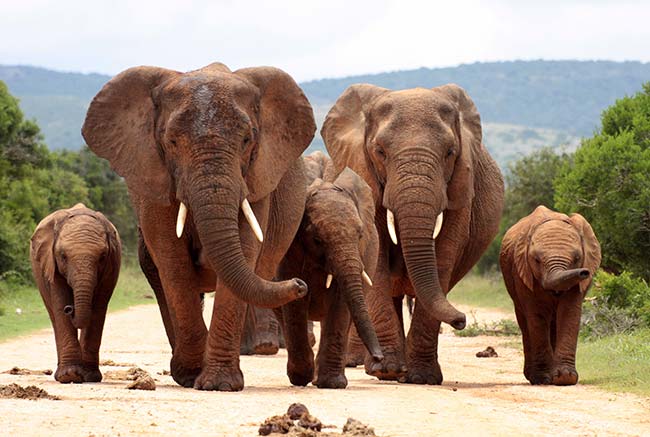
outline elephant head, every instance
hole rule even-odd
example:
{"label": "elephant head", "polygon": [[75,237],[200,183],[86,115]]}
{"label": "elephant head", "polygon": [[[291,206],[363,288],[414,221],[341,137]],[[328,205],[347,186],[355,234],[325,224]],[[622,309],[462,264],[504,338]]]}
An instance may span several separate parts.
{"label": "elephant head", "polygon": [[318,259],[318,264],[328,273],[325,286],[329,288],[333,280],[337,281],[360,337],[373,357],[378,361],[383,357],[376,334],[369,316],[363,291],[363,282],[372,287],[371,277],[374,273],[377,259],[378,239],[374,222],[374,204],[370,187],[355,173],[347,167],[332,183],[318,178],[308,187],[303,226],[305,232],[301,235],[303,244],[307,246],[307,252]]}
{"label": "elephant head", "polygon": [[555,291],[566,291],[579,285],[579,291],[585,294],[591,282],[592,276],[599,267],[601,259],[600,245],[589,223],[579,214],[575,213],[570,216],[555,212],[543,206],[538,206],[532,214],[519,221],[512,229],[512,235],[514,251],[514,261],[517,274],[528,289],[533,290],[535,280],[543,289]]}
{"label": "elephant head", "polygon": [[414,287],[418,302],[436,319],[448,323],[458,329],[463,329],[466,322],[465,315],[454,308],[447,300],[438,278],[435,239],[440,231],[445,238],[455,238],[445,235],[444,217],[445,211],[471,208],[474,195],[474,156],[483,147],[480,117],[473,102],[461,87],[450,85],[429,89],[420,88],[396,91],[365,84],[358,84],[350,87],[342,94],[328,114],[321,132],[338,170],[344,165],[352,167],[371,187],[376,204],[378,218],[377,223],[395,244],[400,244],[409,276]]}
{"label": "elephant head", "polygon": [[31,239],[31,248],[32,256],[47,285],[59,281],[64,281],[68,287],[57,287],[58,290],[64,290],[72,293],[64,296],[53,296],[53,300],[58,307],[51,310],[63,311],[70,316],[73,326],[79,330],[89,327],[92,311],[93,293],[105,274],[109,277],[107,269],[119,268],[121,256],[121,245],[117,231],[114,227],[101,213],[88,209],[82,204],[77,204],[72,208],[55,212],[41,221]]}
{"label": "elephant head", "polygon": [[274,191],[284,174],[309,144],[315,131],[312,109],[303,93],[290,76],[278,69],[267,67],[240,69],[232,73],[224,64],[215,63],[201,69],[185,73],[154,67],[135,67],[121,73],[107,83],[90,104],[82,132],[88,146],[99,156],[107,159],[118,174],[124,177],[130,192],[151,203],[179,206],[177,234],[181,235],[189,209],[203,247],[220,280],[244,301],[264,307],[278,306],[306,294],[304,283],[295,279],[278,283],[266,281],[255,274],[246,262],[242,251],[238,226],[240,211],[246,217],[258,238],[262,240],[262,231],[249,205],[264,198]]}

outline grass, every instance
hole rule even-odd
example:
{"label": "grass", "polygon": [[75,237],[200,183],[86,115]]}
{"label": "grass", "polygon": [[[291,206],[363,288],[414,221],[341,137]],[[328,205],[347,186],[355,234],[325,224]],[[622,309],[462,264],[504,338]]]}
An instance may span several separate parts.
{"label": "grass", "polygon": [[645,328],[630,333],[618,334],[594,340],[580,340],[578,348],[576,366],[580,375],[580,383],[595,385],[610,391],[623,391],[648,396],[650,392],[650,328]]}
{"label": "grass", "polygon": [[480,276],[481,275],[470,274],[461,280],[453,289],[449,295],[449,299],[452,303],[468,305],[487,308],[504,310],[514,314],[514,307],[511,299],[508,294],[502,279],[500,275]]}
{"label": "grass", "polygon": [[[6,283],[0,283],[0,342],[5,341],[14,337],[27,334],[39,329],[45,328],[52,325],[38,290],[35,286],[10,286]],[[154,303],[152,290],[138,267],[123,265],[118,283],[109,304],[109,311],[115,311],[140,304]],[[16,309],[21,309],[21,314],[16,313]]]}
{"label": "grass", "polygon": [[516,322],[510,319],[503,319],[498,321],[486,323],[480,323],[476,321],[467,325],[466,328],[460,331],[456,330],[453,331],[456,336],[463,337],[473,337],[481,335],[496,336],[518,336],[522,334]]}
{"label": "grass", "polygon": [[[596,339],[588,339],[580,338],[578,346],[576,367],[580,375],[580,384],[591,385],[613,392],[628,392],[650,397],[650,327],[626,333],[612,335]],[[502,281],[496,277],[484,277],[476,275],[468,275],[454,289],[449,296],[451,302],[478,307],[515,311]],[[487,326],[476,322],[469,324],[466,329],[470,335],[497,335],[498,330],[510,331],[508,327],[499,327],[500,322]],[[506,345],[522,350],[521,340],[507,341]],[[458,334],[465,335],[463,330]]]}

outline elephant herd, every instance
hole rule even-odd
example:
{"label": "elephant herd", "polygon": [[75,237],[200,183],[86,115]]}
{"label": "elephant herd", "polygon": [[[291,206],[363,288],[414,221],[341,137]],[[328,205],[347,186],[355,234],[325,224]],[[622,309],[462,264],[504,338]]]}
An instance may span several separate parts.
{"label": "elephant herd", "polygon": [[[364,364],[367,373],[381,379],[420,384],[440,384],[443,378],[436,354],[441,321],[462,330],[467,318],[448,302],[446,295],[475,264],[498,232],[505,189],[500,171],[483,145],[479,112],[466,91],[455,85],[395,91],[367,84],[350,85],[331,108],[320,131],[331,159],[321,152],[301,157],[317,130],[310,104],[297,83],[286,73],[271,66],[233,70],[217,62],[186,73],[155,67],[133,67],[112,78],[91,102],[81,133],[90,149],[108,162],[126,182],[140,230],[139,263],[155,294],[172,351],[171,375],[179,385],[204,390],[239,391],[245,386],[239,360],[247,340],[241,338],[248,314],[273,314],[257,321],[282,331],[288,353],[287,373],[292,385],[313,384],[321,388],[346,388],[345,366]],[[568,217],[540,207],[509,230],[502,243],[501,267],[523,335],[526,378],[533,384],[576,384],[575,352],[582,300],[600,261],[600,247],[588,223],[576,213]],[[54,328],[58,363],[55,379],[61,382],[100,382],[99,349],[107,306],[120,270],[120,241],[115,227],[100,213],[79,205],[54,212],[40,223],[31,239],[33,272]],[[402,297],[416,297],[410,331],[403,331]],[[210,327],[202,318],[203,293],[215,291]],[[321,322],[320,345],[314,359],[310,320]]]}

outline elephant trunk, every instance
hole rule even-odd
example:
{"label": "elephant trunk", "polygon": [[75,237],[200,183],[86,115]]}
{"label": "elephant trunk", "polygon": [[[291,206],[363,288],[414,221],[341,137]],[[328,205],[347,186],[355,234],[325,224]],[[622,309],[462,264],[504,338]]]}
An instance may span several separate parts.
{"label": "elephant trunk", "polygon": [[577,285],[581,281],[589,278],[590,274],[589,270],[583,268],[571,269],[567,270],[561,268],[557,268],[552,270],[542,278],[542,286],[544,289],[558,291],[565,291]]}
{"label": "elephant trunk", "polygon": [[96,267],[93,265],[81,269],[78,266],[73,276],[69,281],[73,291],[73,296],[74,308],[64,308],[64,313],[69,313],[73,326],[77,329],[82,329],[86,328],[90,325],[92,314],[92,308],[93,296],[97,281]]}
{"label": "elephant trunk", "polygon": [[345,300],[350,312],[352,320],[362,341],[375,361],[381,361],[383,356],[376,332],[370,319],[363,291],[362,273],[364,268],[356,248],[342,248],[333,254],[333,262],[337,281],[340,285],[340,290]]}
{"label": "elephant trunk", "polygon": [[203,166],[211,169],[199,175],[189,185],[190,189],[187,195],[189,205],[200,240],[219,279],[241,300],[260,307],[271,308],[280,306],[305,295],[307,291],[306,284],[298,279],[294,279],[277,283],[264,280],[255,274],[245,259],[240,240],[239,225],[240,207],[242,203],[241,184],[233,183],[231,174],[207,165]]}

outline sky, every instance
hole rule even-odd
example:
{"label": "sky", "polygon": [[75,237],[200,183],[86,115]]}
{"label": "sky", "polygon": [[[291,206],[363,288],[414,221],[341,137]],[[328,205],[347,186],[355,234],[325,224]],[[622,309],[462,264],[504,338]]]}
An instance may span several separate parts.
{"label": "sky", "polygon": [[650,61],[650,2],[642,0],[492,0],[402,1],[384,0],[288,0],[261,1],[255,0],[140,0],[95,1],[91,0],[0,0],[0,64],[40,66],[62,71],[98,72],[113,75],[134,65],[155,65],[187,72],[218,60],[233,69],[270,64],[288,71],[297,81],[427,67],[443,67],[476,62],[537,59],[628,60]]}

